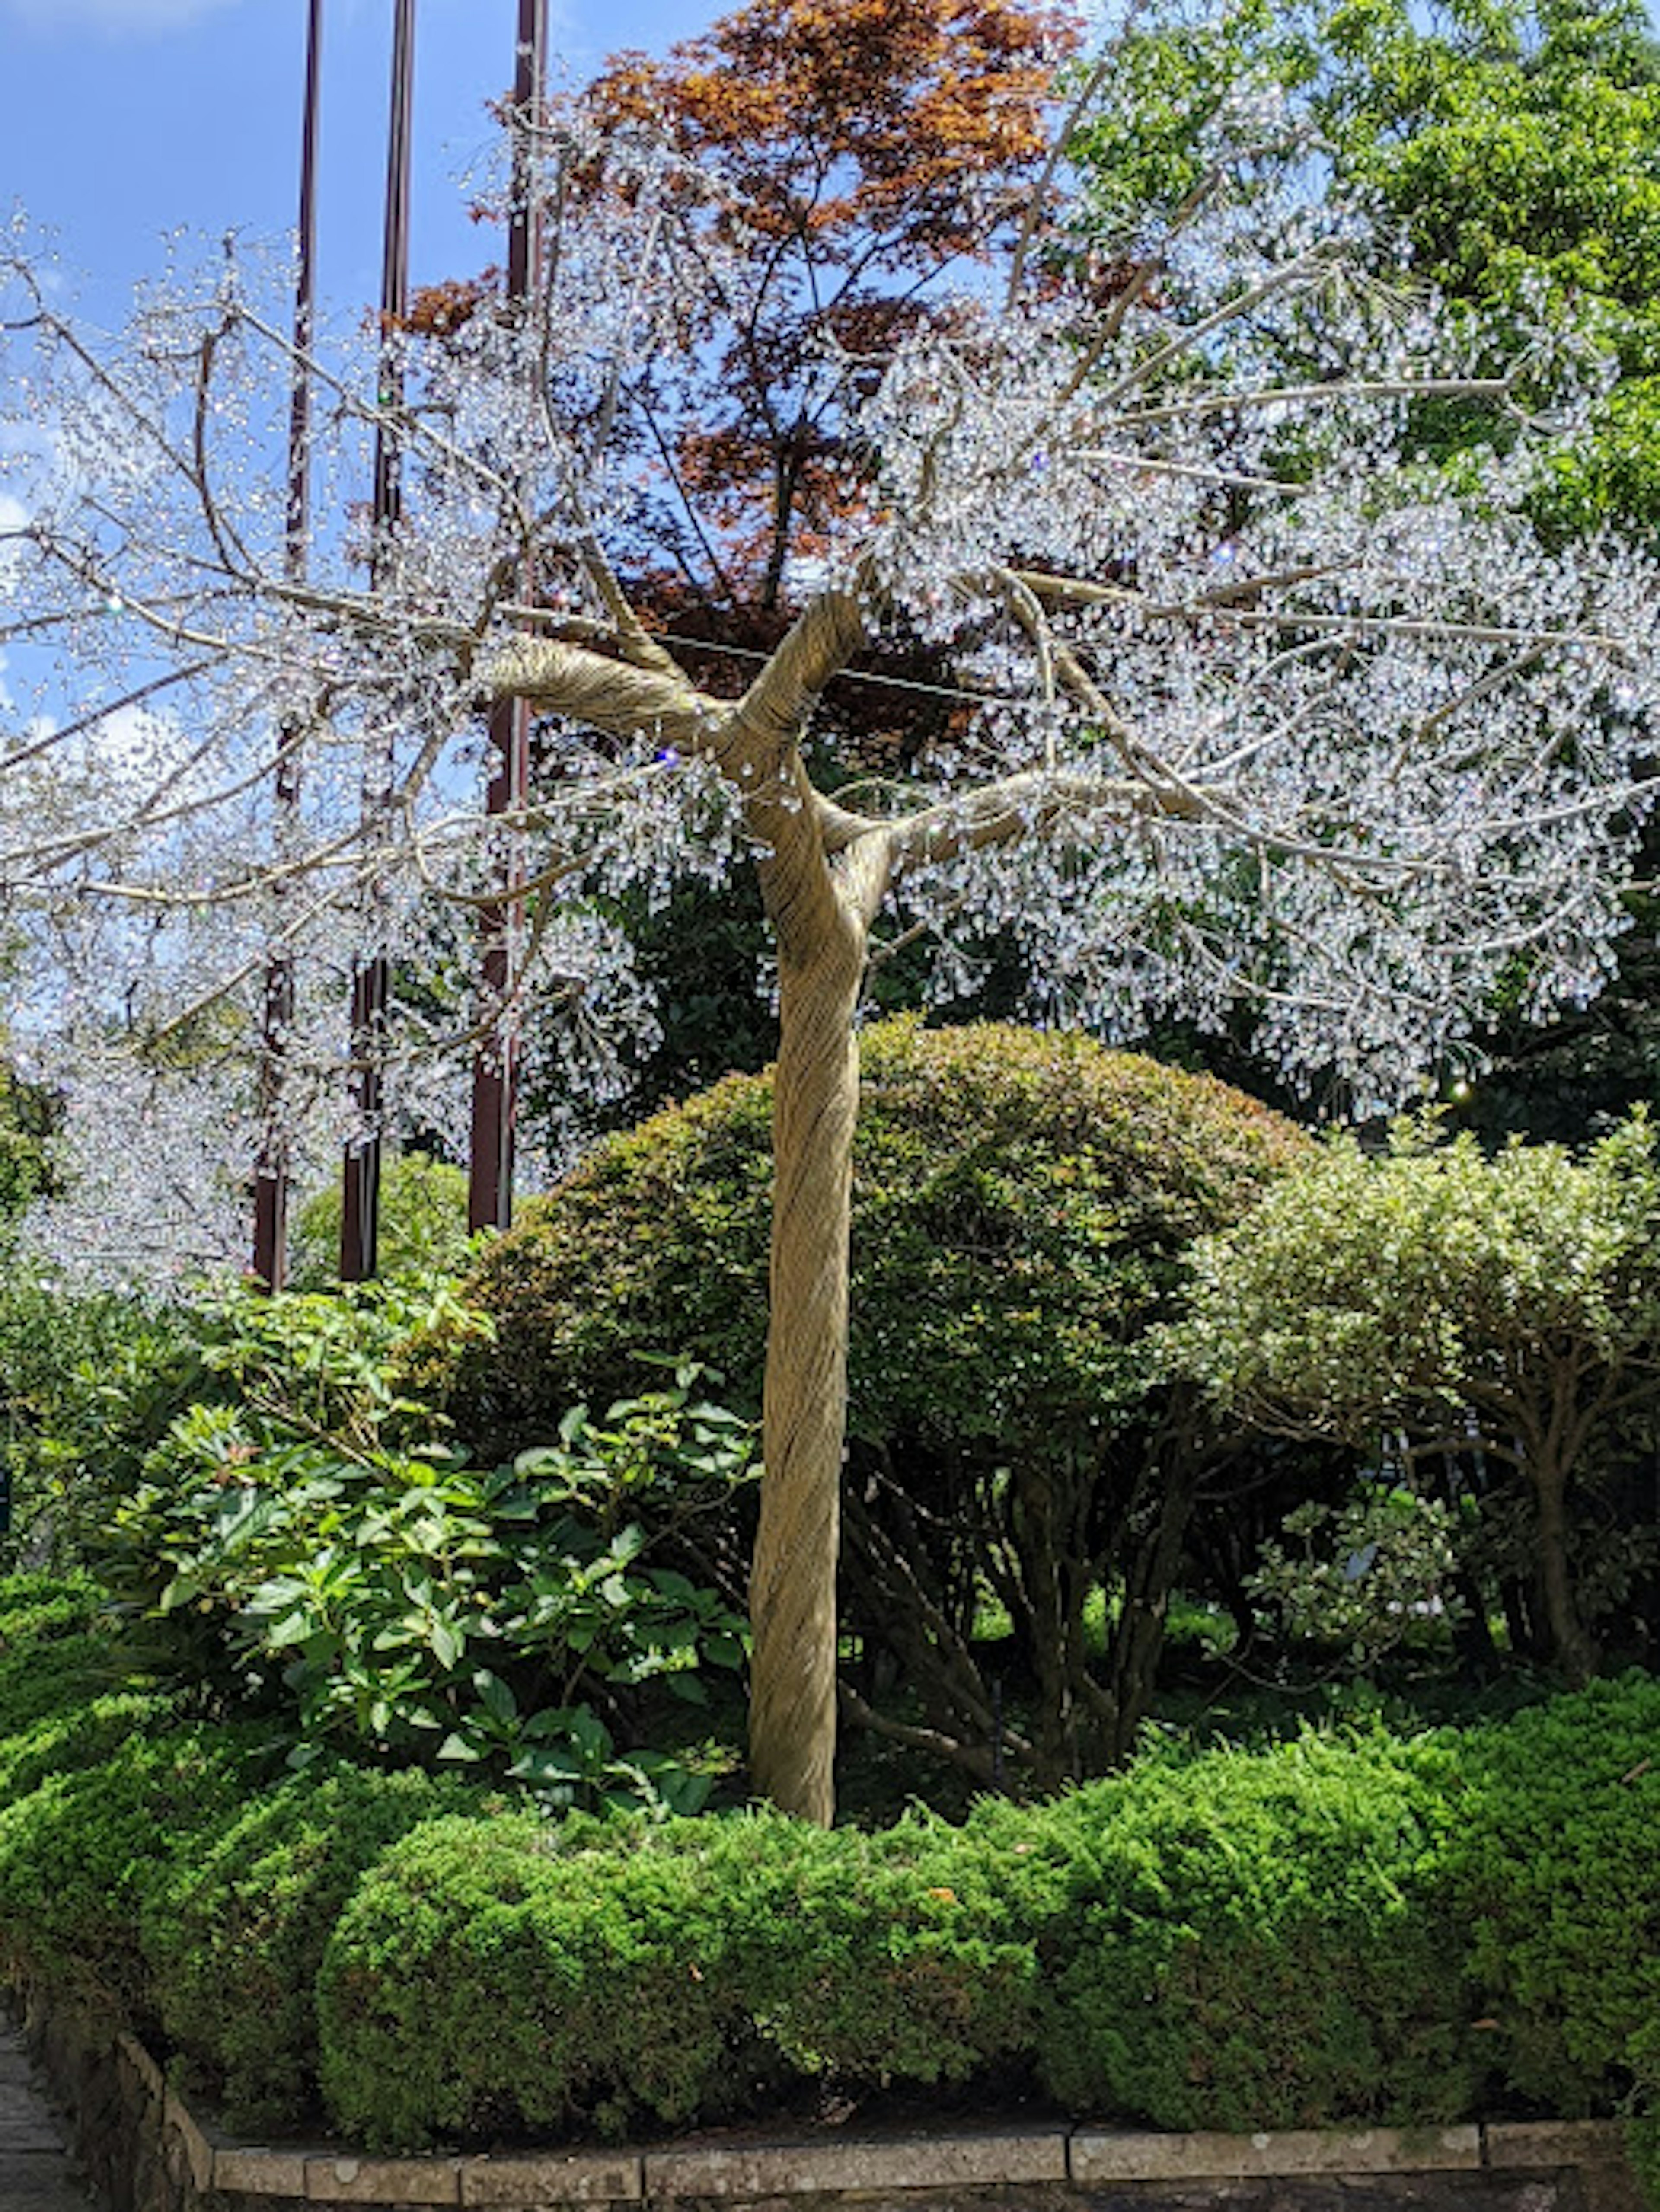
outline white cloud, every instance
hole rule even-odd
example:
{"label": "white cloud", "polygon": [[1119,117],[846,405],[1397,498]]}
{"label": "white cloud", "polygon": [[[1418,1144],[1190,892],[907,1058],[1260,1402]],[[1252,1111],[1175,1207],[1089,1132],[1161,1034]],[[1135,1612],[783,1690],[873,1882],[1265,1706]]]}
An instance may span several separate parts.
{"label": "white cloud", "polygon": [[37,33],[78,33],[91,29],[117,35],[144,37],[186,28],[237,0],[0,0],[0,15]]}

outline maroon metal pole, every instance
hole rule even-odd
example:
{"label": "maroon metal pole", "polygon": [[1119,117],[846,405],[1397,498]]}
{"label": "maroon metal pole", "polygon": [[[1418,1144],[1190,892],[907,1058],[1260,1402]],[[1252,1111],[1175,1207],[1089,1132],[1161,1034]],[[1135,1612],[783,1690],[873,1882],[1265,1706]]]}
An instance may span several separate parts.
{"label": "maroon metal pole", "polygon": [[[360,967],[354,978],[351,1015],[352,1059],[359,1129],[346,1148],[343,1170],[340,1276],[345,1283],[370,1279],[377,1268],[385,1034],[390,990],[390,963],[379,953]],[[402,403],[401,335],[408,307],[409,229],[416,0],[396,0],[391,86],[380,307],[382,337],[379,404],[383,410],[396,410]],[[374,473],[374,539],[377,566],[401,513],[401,442],[396,430],[384,421],[376,428]]]}
{"label": "maroon metal pole", "polygon": [[[317,230],[316,186],[319,129],[323,0],[309,0],[298,210],[298,259],[295,304],[285,538],[285,574],[291,583],[304,582],[308,558],[311,412],[312,387],[307,360],[313,338]],[[256,1166],[252,1273],[272,1292],[282,1290],[285,1276],[289,1174],[287,1143],[281,1125],[282,1097],[295,1002],[294,966],[291,957],[279,951],[267,964],[262,1029],[262,1144]],[[279,824],[298,807],[300,772],[295,725],[287,721],[279,728],[274,789]]]}
{"label": "maroon metal pole", "polygon": [[[519,1047],[512,969],[515,894],[523,881],[522,840],[510,829],[502,834],[502,900],[483,914],[481,1003],[490,1029],[481,1038],[474,1055],[469,1172],[469,1221],[471,1231],[509,1226],[513,1209],[514,1132],[518,1091]],[[535,176],[535,131],[544,95],[547,40],[547,0],[519,0],[514,99],[514,150],[508,263],[508,313],[522,319],[535,278],[538,252]],[[513,700],[494,708],[488,725],[495,765],[486,793],[487,811],[494,817],[519,811],[528,790],[531,716],[526,702]],[[527,595],[534,591],[534,577],[527,573],[521,584]]]}

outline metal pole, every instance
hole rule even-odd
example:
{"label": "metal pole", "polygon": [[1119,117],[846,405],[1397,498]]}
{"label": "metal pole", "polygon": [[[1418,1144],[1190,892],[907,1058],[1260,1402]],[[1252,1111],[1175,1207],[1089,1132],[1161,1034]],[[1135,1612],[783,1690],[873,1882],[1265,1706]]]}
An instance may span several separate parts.
{"label": "metal pole", "polygon": [[[513,1208],[514,1129],[517,1101],[519,1045],[513,994],[512,954],[515,893],[523,881],[522,842],[511,830],[503,834],[501,863],[504,898],[484,913],[480,1000],[491,1027],[475,1049],[470,1146],[469,1221],[471,1231],[509,1226]],[[534,135],[544,95],[547,40],[547,0],[519,0],[514,99],[514,147],[508,264],[508,313],[522,325],[536,276],[538,250]],[[492,710],[488,728],[495,761],[485,803],[492,817],[519,811],[528,791],[531,715],[526,702],[502,702]],[[534,575],[527,572],[520,585],[527,597],[535,591]]]}
{"label": "metal pole", "polygon": [[[376,1273],[381,1147],[382,1060],[390,988],[389,963],[378,953],[360,966],[354,978],[351,1015],[352,1060],[359,1131],[347,1146],[344,1163],[340,1269],[343,1282],[366,1281]],[[380,308],[382,339],[379,400],[381,410],[394,410],[402,404],[401,333],[407,317],[410,202],[416,0],[396,0],[390,99]],[[376,568],[384,560],[386,543],[401,514],[401,442],[397,430],[384,420],[377,428],[374,453],[373,519]]]}
{"label": "metal pole", "polygon": [[[308,557],[311,407],[310,350],[313,340],[317,229],[316,187],[319,128],[323,0],[309,0],[302,119],[298,218],[298,259],[295,302],[284,559],[289,582],[304,582]],[[252,1273],[273,1293],[282,1289],[285,1275],[289,1175],[287,1144],[280,1123],[285,1066],[295,1004],[293,961],[280,951],[267,963],[262,1030],[263,1137],[256,1169]],[[279,726],[274,787],[279,826],[298,809],[300,775],[297,725],[287,720]]]}

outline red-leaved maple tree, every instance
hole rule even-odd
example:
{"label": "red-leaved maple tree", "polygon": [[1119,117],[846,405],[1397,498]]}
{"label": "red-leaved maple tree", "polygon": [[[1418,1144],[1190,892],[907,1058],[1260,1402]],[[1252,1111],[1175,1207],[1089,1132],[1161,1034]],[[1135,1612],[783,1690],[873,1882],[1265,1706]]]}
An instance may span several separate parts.
{"label": "red-leaved maple tree", "polygon": [[[1053,147],[1057,67],[1076,49],[1079,26],[1066,6],[992,0],[754,0],[660,59],[633,51],[616,57],[591,86],[550,110],[550,137],[576,115],[609,137],[636,131],[667,139],[678,159],[678,222],[687,253],[708,242],[711,283],[679,348],[634,363],[626,390],[599,396],[610,429],[624,420],[635,449],[637,502],[619,572],[649,627],[682,648],[684,665],[714,692],[733,694],[784,635],[837,535],[869,513],[874,457],[848,434],[850,416],[877,383],[896,343],[950,316],[941,278],[968,284],[1032,230]],[[827,704],[830,731],[845,754],[888,759],[939,733],[950,706],[902,687],[929,662],[892,637],[859,664],[899,683],[863,683],[849,670]],[[411,304],[412,327],[441,341],[496,301],[501,276],[496,270],[424,289]],[[587,195],[626,190],[597,164],[572,180]],[[734,246],[745,273],[741,289],[729,281]]]}

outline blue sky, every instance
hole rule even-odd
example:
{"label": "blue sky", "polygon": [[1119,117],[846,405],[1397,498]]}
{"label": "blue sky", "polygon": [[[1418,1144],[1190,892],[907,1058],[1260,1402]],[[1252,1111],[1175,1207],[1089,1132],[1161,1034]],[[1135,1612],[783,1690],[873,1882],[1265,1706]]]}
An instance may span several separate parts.
{"label": "blue sky", "polygon": [[[165,234],[183,228],[215,239],[231,228],[268,240],[288,233],[295,222],[306,9],[303,0],[0,0],[0,217],[16,204],[55,233],[63,264],[87,314],[106,327],[125,320],[134,283],[160,264]],[[453,178],[491,138],[483,103],[510,84],[517,15],[514,0],[419,0],[416,82],[417,183],[412,231],[414,281],[465,272],[497,256],[497,241],[469,224]],[[326,0],[319,220],[324,308],[350,316],[376,299],[392,0]],[[623,46],[659,51],[714,19],[722,0],[550,0],[554,51],[579,81]]]}

